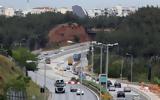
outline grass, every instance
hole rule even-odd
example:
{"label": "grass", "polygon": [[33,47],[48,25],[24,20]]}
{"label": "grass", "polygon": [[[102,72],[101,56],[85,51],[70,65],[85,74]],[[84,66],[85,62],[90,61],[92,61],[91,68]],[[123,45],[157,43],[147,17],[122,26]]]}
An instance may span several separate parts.
{"label": "grass", "polygon": [[[13,83],[13,80],[16,81],[18,76],[21,76],[26,77],[23,74],[22,69],[21,71],[20,67],[17,67],[16,64],[6,57],[5,57],[1,55],[0,54],[0,100],[2,100],[4,99],[1,99],[1,96],[4,96],[6,87],[7,87],[8,83]],[[26,100],[32,100],[31,98],[34,94],[38,99],[35,100],[43,100],[43,95],[41,95],[40,91],[40,87],[34,83],[30,80],[28,84],[26,86],[26,90],[28,97],[28,99]]]}
{"label": "grass", "polygon": [[[112,97],[111,96],[106,90],[105,88],[100,86],[100,85],[96,83],[91,81],[83,80],[83,84],[91,89],[98,94],[100,92],[98,91],[97,91],[98,89],[99,91],[101,87],[101,95],[102,100],[111,100]],[[92,87],[91,87],[89,86],[92,86],[97,89],[96,91],[95,88],[94,90]]]}
{"label": "grass", "polygon": [[32,96],[35,96],[36,100],[43,100],[44,98],[44,94],[41,94],[40,91],[40,87],[31,81],[29,83],[29,87],[27,87],[27,90],[26,88],[28,95],[28,100],[32,100]]}

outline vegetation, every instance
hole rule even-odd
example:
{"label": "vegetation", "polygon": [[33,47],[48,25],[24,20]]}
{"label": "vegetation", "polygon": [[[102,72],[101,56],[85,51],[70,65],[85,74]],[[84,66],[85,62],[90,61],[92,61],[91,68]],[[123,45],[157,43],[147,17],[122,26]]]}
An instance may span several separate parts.
{"label": "vegetation", "polygon": [[[105,88],[96,83],[91,81],[83,80],[83,84],[91,89],[99,95],[100,93],[100,88],[101,90],[101,96],[102,100],[111,100],[112,97],[111,96],[106,90]],[[93,87],[94,87],[94,88],[93,89]],[[97,92],[97,90],[98,90],[98,91]]]}
{"label": "vegetation", "polygon": [[[112,77],[116,77],[116,78],[120,76],[120,68],[122,60],[124,60],[123,76],[130,79],[130,57],[126,56],[126,52],[132,54],[134,59],[133,62],[133,81],[150,81],[154,82],[154,77],[156,76],[160,79],[160,72],[159,68],[160,62],[160,56],[159,58],[160,53],[159,48],[160,50],[160,36],[159,38],[160,30],[160,8],[154,7],[144,7],[139,9],[134,13],[126,17],[120,17],[112,16],[108,17],[107,14],[101,16],[97,16],[93,18],[87,17],[83,18],[79,18],[70,12],[65,13],[67,14],[55,13],[29,14],[25,17],[21,17],[17,16],[11,17],[0,16],[0,45],[8,50],[9,54],[13,56],[21,67],[25,66],[29,66],[28,70],[32,70],[36,68],[31,65],[25,63],[26,57],[34,59],[31,60],[35,60],[34,56],[27,53],[27,50],[21,49],[18,48],[16,51],[13,50],[13,55],[9,50],[19,47],[25,47],[31,50],[37,49],[38,48],[42,48],[46,46],[48,41],[47,36],[50,30],[58,24],[65,23],[70,23],[75,22],[84,26],[89,29],[94,28],[98,28],[103,31],[98,32],[96,36],[96,41],[104,43],[113,43],[118,42],[119,46],[115,48],[110,48],[109,76]],[[96,50],[94,71],[99,74],[99,50]],[[74,37],[75,42],[79,42],[79,38]],[[104,58],[103,63],[103,71],[105,68],[105,60]],[[148,74],[151,69],[151,80],[148,75]],[[106,32],[105,29],[109,29],[111,31]],[[56,43],[55,46],[59,46]],[[104,54],[103,57],[106,58]]]}
{"label": "vegetation", "polygon": [[[119,19],[120,23],[116,24],[115,29],[114,27],[115,30],[108,32],[102,31],[98,33],[97,32],[96,41],[98,41],[106,44],[109,43],[113,43],[117,42],[119,43],[119,47],[110,47],[110,51],[109,72],[109,76],[112,77],[116,78],[120,77],[121,67],[122,63],[122,59],[124,61],[123,68],[123,77],[124,77],[130,80],[130,71],[131,57],[126,55],[126,53],[132,54],[133,56],[133,81],[148,81],[155,82],[153,77],[157,77],[160,78],[160,72],[159,68],[160,62],[159,55],[160,57],[160,51],[159,53],[160,48],[159,43],[160,45],[160,40],[159,36],[160,32],[160,20],[159,16],[160,12],[160,8],[150,7],[144,7],[146,8],[141,8],[133,14],[130,15],[124,18]],[[96,49],[95,62],[95,72],[99,73],[99,65],[100,57],[99,53],[100,51]],[[103,65],[103,69],[105,69],[105,58],[104,56]],[[149,74],[151,70],[151,79],[149,75]],[[105,28],[110,28],[106,26]]]}
{"label": "vegetation", "polygon": [[27,69],[25,70],[36,70],[36,63],[35,62],[31,63],[27,63],[26,61],[28,60],[37,61],[36,57],[37,56],[33,54],[26,48],[16,48],[18,49],[14,49],[12,55],[15,60],[19,65],[19,67],[20,65],[22,69],[25,68]]}
{"label": "vegetation", "polygon": [[[32,82],[29,77],[25,77],[21,71],[21,69],[18,69],[20,68],[16,66],[15,63],[12,62],[10,58],[9,60],[8,58],[1,55],[0,56],[0,100],[5,100],[5,95],[9,88],[14,88],[18,90],[28,91],[26,92],[29,93],[31,92],[35,94],[35,96],[39,96],[41,95],[39,91],[39,87]],[[33,89],[30,89],[31,88]]]}

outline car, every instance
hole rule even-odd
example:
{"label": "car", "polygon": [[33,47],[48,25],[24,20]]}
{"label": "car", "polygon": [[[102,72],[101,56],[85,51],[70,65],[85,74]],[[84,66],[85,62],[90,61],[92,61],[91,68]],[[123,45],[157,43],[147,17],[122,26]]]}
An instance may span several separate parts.
{"label": "car", "polygon": [[117,94],[117,98],[125,98],[125,92],[123,91],[118,91]]}
{"label": "car", "polygon": [[72,72],[74,75],[78,75],[78,72],[74,71]]}
{"label": "car", "polygon": [[109,87],[108,86],[108,90],[111,91],[115,91],[115,87],[113,85]]}
{"label": "car", "polygon": [[70,88],[70,92],[77,92],[77,89],[71,86]]}
{"label": "car", "polygon": [[114,84],[115,87],[117,88],[121,88],[121,83],[116,81]]}
{"label": "car", "polygon": [[55,85],[55,93],[65,93],[65,89],[66,83],[65,85],[64,80],[56,80]]}
{"label": "car", "polygon": [[131,92],[131,88],[129,87],[124,87],[124,92]]}
{"label": "car", "polygon": [[78,89],[76,93],[78,95],[84,95],[84,91],[80,89]]}
{"label": "car", "polygon": [[113,83],[109,80],[107,80],[107,87],[110,87],[112,84]]}

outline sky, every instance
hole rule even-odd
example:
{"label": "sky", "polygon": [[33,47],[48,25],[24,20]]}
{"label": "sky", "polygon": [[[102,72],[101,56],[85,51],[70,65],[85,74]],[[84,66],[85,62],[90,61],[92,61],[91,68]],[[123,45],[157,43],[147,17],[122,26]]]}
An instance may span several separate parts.
{"label": "sky", "polygon": [[59,8],[60,7],[67,7],[71,8],[74,5],[79,5],[86,9],[101,8],[108,8],[119,5],[126,7],[130,7],[134,6],[136,7],[140,7],[148,5],[160,6],[160,0],[28,0],[30,1],[28,5],[26,4],[27,0],[0,0],[0,5],[6,7],[12,7],[16,9],[27,9],[28,7],[31,8],[43,6],[43,7],[46,6]]}

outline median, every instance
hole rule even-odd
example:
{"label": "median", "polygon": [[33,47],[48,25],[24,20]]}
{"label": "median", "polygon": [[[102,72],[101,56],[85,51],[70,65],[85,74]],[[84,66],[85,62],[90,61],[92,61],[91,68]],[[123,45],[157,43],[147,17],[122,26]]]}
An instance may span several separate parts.
{"label": "median", "polygon": [[100,88],[101,90],[101,96],[102,100],[111,100],[112,98],[112,96],[107,92],[105,88],[94,82],[86,80],[83,80],[83,85],[91,89],[92,90],[100,97]]}

